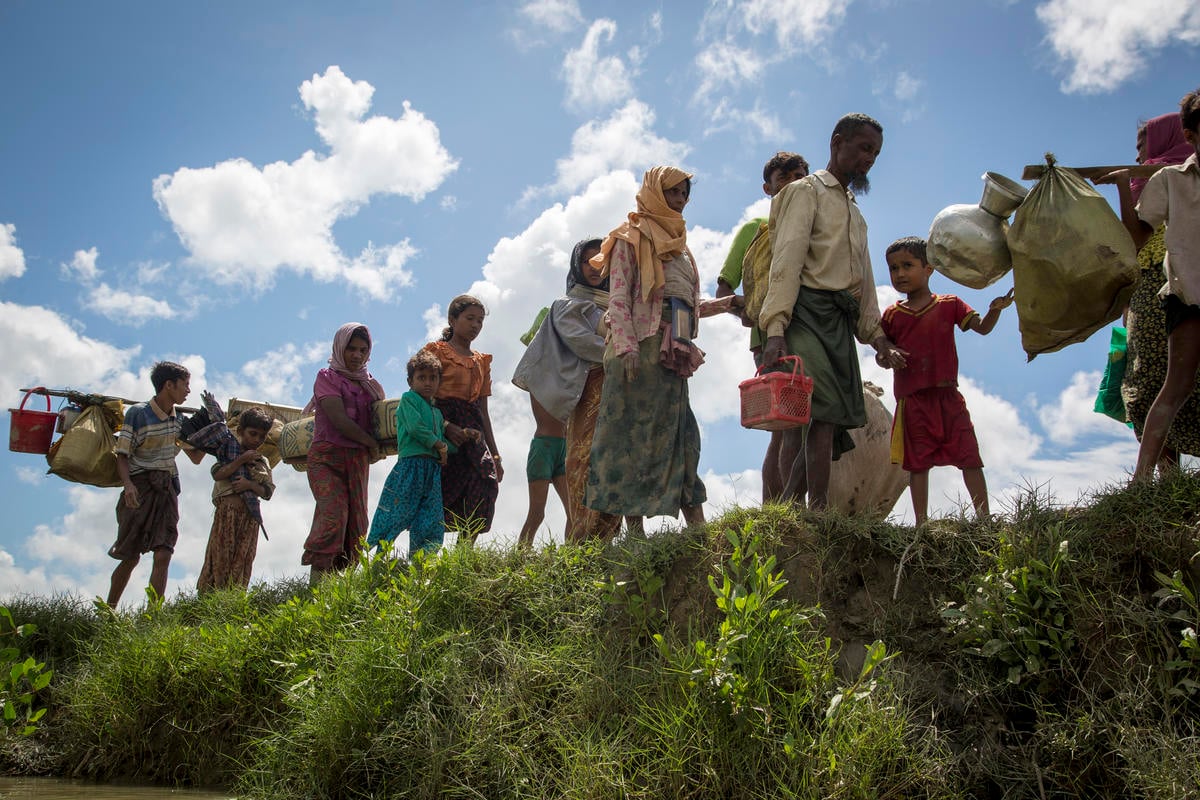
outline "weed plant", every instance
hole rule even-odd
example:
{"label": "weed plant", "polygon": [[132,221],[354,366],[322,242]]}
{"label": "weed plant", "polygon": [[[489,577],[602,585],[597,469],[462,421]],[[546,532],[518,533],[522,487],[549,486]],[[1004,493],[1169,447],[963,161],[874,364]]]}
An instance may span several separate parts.
{"label": "weed plant", "polygon": [[66,598],[21,599],[13,619],[38,625],[37,659],[54,668],[50,709],[33,738],[44,744],[43,767],[59,774],[232,786],[244,798],[670,798],[1086,797],[1189,798],[1200,796],[1200,567],[1200,480],[1180,472],[1156,482],[1109,489],[1066,508],[1033,487],[997,520],[941,519],[919,529],[780,506],[731,511],[707,526],[622,539],[612,546],[554,546],[532,553],[461,547],[407,561],[384,554],[310,588],[297,583],[178,599],[137,614],[96,614]]}

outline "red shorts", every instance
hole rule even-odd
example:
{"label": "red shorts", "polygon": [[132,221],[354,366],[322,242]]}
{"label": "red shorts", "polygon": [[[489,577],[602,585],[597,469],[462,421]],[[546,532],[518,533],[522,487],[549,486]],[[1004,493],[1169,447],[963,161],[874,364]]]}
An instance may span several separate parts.
{"label": "red shorts", "polygon": [[[976,436],[965,402],[955,386],[923,389],[901,399],[893,424],[893,463],[901,463],[904,469],[911,472],[927,470],[935,466],[954,466],[962,469],[983,468]],[[902,440],[902,458],[896,458],[897,439]]]}

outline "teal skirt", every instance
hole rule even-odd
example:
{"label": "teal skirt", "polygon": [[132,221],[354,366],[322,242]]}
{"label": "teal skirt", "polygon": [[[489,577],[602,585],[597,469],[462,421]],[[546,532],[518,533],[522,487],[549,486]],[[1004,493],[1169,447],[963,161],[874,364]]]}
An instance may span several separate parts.
{"label": "teal skirt", "polygon": [[656,335],[639,342],[639,373],[636,381],[626,382],[622,362],[609,347],[604,356],[604,380],[590,461],[584,505],[599,512],[630,516],[676,516],[682,507],[699,506],[708,498],[699,474],[700,440],[698,425],[690,407],[687,380],[659,365],[660,338]]}

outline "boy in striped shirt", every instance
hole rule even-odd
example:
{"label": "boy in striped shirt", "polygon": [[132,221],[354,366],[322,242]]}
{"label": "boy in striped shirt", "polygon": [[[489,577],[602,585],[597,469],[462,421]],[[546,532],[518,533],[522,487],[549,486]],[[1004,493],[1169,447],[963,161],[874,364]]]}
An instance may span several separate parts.
{"label": "boy in striped shirt", "polygon": [[[175,458],[179,450],[180,420],[174,409],[190,394],[190,372],[180,364],[164,361],[154,365],[150,377],[156,394],[150,401],[133,405],[126,411],[122,428],[118,431],[114,448],[123,489],[116,506],[118,528],[116,541],[107,554],[120,562],[113,571],[107,605],[115,608],[142,554],[153,551],[153,565],[149,584],[159,598],[165,596],[168,568],[178,536],[178,496],[180,487]],[[203,457],[203,451],[189,451],[189,455],[197,464]]]}

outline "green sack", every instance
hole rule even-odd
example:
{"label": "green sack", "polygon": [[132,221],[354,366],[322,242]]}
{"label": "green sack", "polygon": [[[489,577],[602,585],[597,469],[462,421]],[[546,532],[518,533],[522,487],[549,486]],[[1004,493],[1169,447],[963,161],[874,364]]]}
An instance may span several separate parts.
{"label": "green sack", "polygon": [[543,307],[539,312],[529,330],[520,336],[520,341],[527,346],[531,343],[549,313],[549,307]]}
{"label": "green sack", "polygon": [[1106,200],[1073,170],[1055,166],[1052,154],[1047,154],[1047,169],[1016,212],[1006,240],[1012,256],[1016,306],[1023,348],[1029,359],[1085,340],[1093,333],[1120,317],[1139,275],[1135,249],[1130,236]]}
{"label": "green sack", "polygon": [[1126,370],[1127,360],[1127,332],[1124,327],[1114,326],[1111,333],[1110,347],[1106,367],[1102,377],[1093,410],[1132,427],[1132,423],[1128,421],[1125,407],[1121,392],[1121,388]]}

